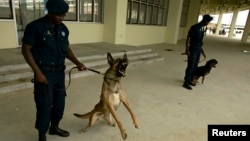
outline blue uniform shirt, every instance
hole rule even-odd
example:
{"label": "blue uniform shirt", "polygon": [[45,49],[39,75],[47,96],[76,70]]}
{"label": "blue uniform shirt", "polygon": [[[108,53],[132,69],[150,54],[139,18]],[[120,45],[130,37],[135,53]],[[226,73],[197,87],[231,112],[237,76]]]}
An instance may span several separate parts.
{"label": "blue uniform shirt", "polygon": [[204,32],[206,32],[204,28],[198,23],[192,26],[191,27],[188,33],[188,37],[190,38],[190,46],[194,46],[198,47],[202,46],[203,42]]}
{"label": "blue uniform shirt", "polygon": [[32,46],[32,53],[35,60],[38,65],[41,66],[45,65],[46,66],[53,66],[58,67],[64,65],[66,56],[66,52],[69,45],[68,36],[69,36],[69,32],[66,26],[62,23],[54,28],[53,28],[49,25],[48,18],[49,17],[45,16],[32,22],[27,25],[24,34],[22,41],[24,43]]}

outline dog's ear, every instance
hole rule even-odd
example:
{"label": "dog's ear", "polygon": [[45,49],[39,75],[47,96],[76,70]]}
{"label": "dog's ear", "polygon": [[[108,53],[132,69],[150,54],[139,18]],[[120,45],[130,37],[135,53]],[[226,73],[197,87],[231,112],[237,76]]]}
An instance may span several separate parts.
{"label": "dog's ear", "polygon": [[112,65],[113,61],[113,58],[110,52],[108,52],[107,55],[107,59],[109,64]]}
{"label": "dog's ear", "polygon": [[125,53],[123,57],[123,61],[124,60],[128,61],[127,54]]}

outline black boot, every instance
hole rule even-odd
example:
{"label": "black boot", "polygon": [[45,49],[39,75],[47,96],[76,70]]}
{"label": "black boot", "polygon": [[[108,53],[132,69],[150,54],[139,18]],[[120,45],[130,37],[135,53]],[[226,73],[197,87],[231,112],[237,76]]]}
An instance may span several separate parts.
{"label": "black boot", "polygon": [[183,87],[187,89],[192,90],[192,88],[189,83],[185,81],[183,85]]}
{"label": "black boot", "polygon": [[38,141],[46,141],[46,135],[44,134],[39,134],[39,138]]}
{"label": "black boot", "polygon": [[71,134],[69,132],[61,129],[57,126],[51,126],[49,130],[49,134],[52,135],[58,135],[62,137],[67,137]]}

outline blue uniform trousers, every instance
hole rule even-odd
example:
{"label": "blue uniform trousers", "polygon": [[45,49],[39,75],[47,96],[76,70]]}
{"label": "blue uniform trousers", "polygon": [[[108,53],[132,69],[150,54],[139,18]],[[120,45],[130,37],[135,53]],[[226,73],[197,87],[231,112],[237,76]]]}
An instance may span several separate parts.
{"label": "blue uniform trousers", "polygon": [[42,68],[41,69],[45,75],[48,81],[48,84],[43,84],[36,82],[34,84],[34,98],[36,106],[37,111],[36,115],[36,119],[35,128],[37,128],[39,133],[43,134],[46,133],[51,123],[51,126],[58,126],[59,123],[63,116],[65,105],[65,98],[66,94],[65,85],[65,76],[64,69],[63,69],[59,71],[45,71],[44,72]]}
{"label": "blue uniform trousers", "polygon": [[187,67],[186,66],[185,76],[184,78],[186,83],[191,83],[193,75],[194,75],[194,73],[196,70],[197,69],[200,58],[201,51],[201,47],[199,46],[195,47],[197,46],[191,46],[189,47],[190,55],[188,58]]}

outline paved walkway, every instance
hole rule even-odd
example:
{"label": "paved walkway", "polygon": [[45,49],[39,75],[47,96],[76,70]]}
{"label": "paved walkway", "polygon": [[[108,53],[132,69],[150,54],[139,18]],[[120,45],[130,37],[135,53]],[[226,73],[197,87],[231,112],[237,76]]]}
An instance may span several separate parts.
{"label": "paved walkway", "polygon": [[[122,81],[123,87],[127,93],[129,101],[140,122],[140,129],[134,128],[131,118],[122,104],[118,110],[118,114],[125,128],[128,135],[127,141],[207,141],[207,124],[250,124],[250,86],[249,88],[250,80],[249,74],[250,70],[249,62],[250,58],[250,53],[243,53],[243,50],[250,50],[249,44],[242,44],[238,41],[233,41],[221,38],[206,37],[204,41],[204,48],[208,59],[215,58],[219,61],[217,68],[213,69],[205,80],[205,84],[199,84],[191,90],[187,90],[182,87],[185,67],[186,67],[185,56],[180,55],[184,50],[184,41],[179,42],[177,45],[163,44],[152,45],[137,47],[136,48],[150,48],[154,51],[165,57],[164,61],[133,67],[128,70],[127,75]],[[87,125],[88,121],[75,118],[72,114],[76,112],[83,113],[90,111],[97,102],[98,102],[103,78],[99,75],[86,77],[77,79],[73,79],[71,85],[67,91],[68,95],[64,117],[61,123],[61,127],[70,131],[70,137],[66,138],[48,135],[48,141],[122,141],[118,128],[106,125],[104,121],[100,120],[84,134],[81,134],[77,131]],[[0,96],[0,104],[1,108],[0,113],[0,134],[1,140],[18,141],[37,141],[37,132],[34,127],[35,117],[35,105],[33,99],[32,89],[29,89]],[[16,60],[6,53],[4,58],[1,54],[6,51],[0,50],[1,61],[10,62]],[[72,50],[77,53],[83,53],[88,52],[82,48],[78,50],[77,47]],[[13,53],[18,59],[19,52],[15,48]],[[126,49],[125,46],[116,46],[116,49]],[[91,43],[88,49],[96,49],[98,52],[100,48],[93,48]],[[136,47],[128,47],[130,50]],[[114,47],[109,49],[113,51]],[[205,62],[200,63],[202,66]]]}

